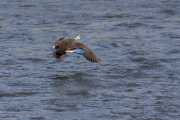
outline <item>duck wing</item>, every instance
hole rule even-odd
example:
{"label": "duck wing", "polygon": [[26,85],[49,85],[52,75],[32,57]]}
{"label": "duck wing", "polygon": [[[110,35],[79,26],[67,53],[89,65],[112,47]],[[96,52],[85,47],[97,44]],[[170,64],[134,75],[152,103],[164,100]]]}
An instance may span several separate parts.
{"label": "duck wing", "polygon": [[81,48],[85,50],[84,54],[83,55],[86,59],[92,62],[100,62],[101,60],[88,48],[85,44],[81,43],[77,43],[77,47],[76,45],[77,48]]}

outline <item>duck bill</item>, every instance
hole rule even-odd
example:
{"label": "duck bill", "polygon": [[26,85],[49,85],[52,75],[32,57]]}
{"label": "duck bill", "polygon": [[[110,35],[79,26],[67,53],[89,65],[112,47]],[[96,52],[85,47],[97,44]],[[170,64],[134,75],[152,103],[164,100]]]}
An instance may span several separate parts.
{"label": "duck bill", "polygon": [[56,41],[53,45],[53,49],[57,49],[57,45],[58,46]]}
{"label": "duck bill", "polygon": [[55,49],[55,44],[53,44],[53,49]]}

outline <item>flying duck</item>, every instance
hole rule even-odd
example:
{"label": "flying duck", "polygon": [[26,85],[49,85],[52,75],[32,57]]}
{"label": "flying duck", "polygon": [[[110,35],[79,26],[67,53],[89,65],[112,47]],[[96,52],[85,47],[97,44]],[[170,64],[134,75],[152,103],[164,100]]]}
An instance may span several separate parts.
{"label": "flying duck", "polygon": [[74,38],[61,38],[53,44],[53,49],[56,49],[56,51],[52,52],[53,56],[56,58],[61,60],[62,59],[66,57],[66,52],[71,52],[76,53],[82,55],[88,60],[92,62],[100,62],[101,60],[89,49],[86,45],[82,43],[78,43],[77,40],[78,40],[82,37],[79,35],[78,35]]}

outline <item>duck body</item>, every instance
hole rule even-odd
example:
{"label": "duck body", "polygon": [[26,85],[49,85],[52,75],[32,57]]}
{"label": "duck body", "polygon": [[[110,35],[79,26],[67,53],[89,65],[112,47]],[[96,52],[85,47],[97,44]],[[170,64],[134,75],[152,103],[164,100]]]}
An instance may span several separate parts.
{"label": "duck body", "polygon": [[62,59],[66,57],[66,52],[71,52],[76,53],[82,55],[88,60],[92,62],[100,62],[100,60],[86,45],[82,43],[79,43],[76,41],[80,39],[80,35],[79,35],[74,38],[61,38],[57,41],[54,43],[53,48],[57,50],[52,53],[54,57],[61,60]]}

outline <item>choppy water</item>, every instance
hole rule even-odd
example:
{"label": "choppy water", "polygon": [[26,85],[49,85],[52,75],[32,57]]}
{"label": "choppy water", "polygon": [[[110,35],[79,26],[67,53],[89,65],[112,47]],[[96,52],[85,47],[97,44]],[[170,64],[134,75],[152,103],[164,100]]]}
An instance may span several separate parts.
{"label": "choppy water", "polygon": [[[145,0],[101,0],[97,1],[91,0],[59,0],[3,0],[0,4],[0,101],[0,118],[4,120],[17,120],[36,119],[40,120],[77,119],[100,119],[104,120],[127,119],[161,120],[179,119],[180,115],[180,77],[179,73],[180,69],[180,0],[153,0],[149,1]],[[74,54],[69,54],[64,60],[60,61],[53,58],[51,52],[53,51],[52,44],[61,37],[74,37],[80,33],[82,37],[81,41],[90,47],[95,54],[103,60],[98,64],[91,63],[81,56]]]}

